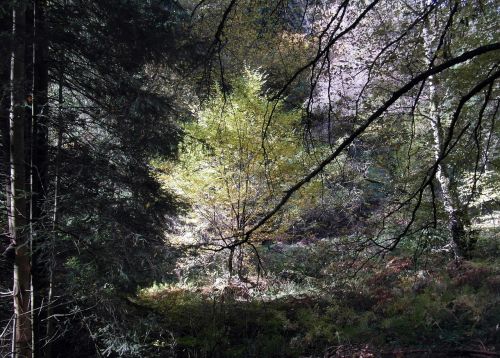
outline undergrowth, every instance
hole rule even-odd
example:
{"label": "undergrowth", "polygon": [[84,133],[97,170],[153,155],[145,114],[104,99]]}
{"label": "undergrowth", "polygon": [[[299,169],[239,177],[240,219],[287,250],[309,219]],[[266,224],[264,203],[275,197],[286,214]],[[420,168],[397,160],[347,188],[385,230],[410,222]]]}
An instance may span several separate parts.
{"label": "undergrowth", "polygon": [[[413,257],[399,255],[370,266],[341,287],[333,285],[314,288],[314,281],[307,280],[299,282],[262,280],[265,284],[252,288],[238,280],[227,281],[225,285],[202,287],[194,285],[161,285],[140,291],[135,300],[163,317],[175,340],[176,355],[180,357],[343,357],[358,356],[373,357],[381,355],[404,356],[404,352],[441,352],[472,349],[494,351],[500,347],[500,264],[492,257],[460,262],[432,262],[432,270],[416,269]],[[287,283],[293,289],[283,290]],[[301,290],[300,285],[308,287]]]}

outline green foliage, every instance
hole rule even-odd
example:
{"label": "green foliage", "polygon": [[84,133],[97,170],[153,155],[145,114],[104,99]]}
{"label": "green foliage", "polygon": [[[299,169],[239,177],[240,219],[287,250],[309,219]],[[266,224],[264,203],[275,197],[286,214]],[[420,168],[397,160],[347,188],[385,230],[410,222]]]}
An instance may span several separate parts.
{"label": "green foliage", "polygon": [[[494,1],[466,2],[382,1],[350,30],[349,26],[367,2],[289,1],[226,1],[156,0],[62,1],[38,2],[46,5],[50,87],[48,109],[49,179],[45,212],[50,221],[57,201],[57,221],[36,234],[35,254],[52,269],[55,317],[65,317],[57,322],[58,350],[68,356],[188,357],[280,357],[329,356],[349,345],[383,351],[404,347],[469,347],[479,340],[487,347],[499,347],[498,329],[500,281],[498,220],[499,216],[498,105],[498,86],[493,86],[489,103],[483,90],[467,102],[455,127],[450,124],[459,99],[497,68],[497,53],[484,54],[426,80],[419,92],[418,85],[390,107],[314,179],[293,195],[284,207],[253,235],[249,245],[232,250],[231,264],[237,261],[240,281],[226,276],[227,251],[188,255],[165,243],[201,243],[224,247],[243,237],[277,202],[364,122],[391,93],[430,65],[424,55],[424,31],[435,47],[441,42],[434,66],[482,44],[498,41],[498,6]],[[448,214],[443,204],[443,186],[431,177],[421,196],[417,191],[436,160],[435,138],[450,135],[451,151],[442,164],[460,213],[476,260],[447,265],[440,250],[449,241]],[[10,56],[3,56],[0,65],[0,123],[3,135],[0,165],[0,189],[6,190],[8,167]],[[0,53],[11,51],[11,1],[0,6]],[[371,260],[401,232],[405,235],[390,261]],[[211,86],[218,58],[220,86],[198,94],[194,82],[203,77]],[[12,263],[2,259],[2,291],[9,292]],[[429,118],[430,82],[434,85],[439,118]],[[10,323],[11,303],[0,306],[2,320]],[[173,218],[187,208],[177,196],[190,204],[190,212],[175,222]],[[430,131],[428,119],[440,122],[437,137]],[[436,9],[421,20],[424,2]],[[204,72],[196,70],[200,60],[209,62]],[[7,234],[7,215],[1,216],[0,225]],[[457,4],[457,12],[446,27],[451,9]],[[30,78],[30,58],[27,50],[26,73]],[[268,101],[280,88],[280,101]],[[2,338],[0,350],[10,349]],[[9,205],[1,193],[1,207]]]}
{"label": "green foliage", "polygon": [[492,287],[491,282],[500,272],[500,267],[480,262],[465,262],[458,266],[452,263],[444,269],[423,275],[421,270],[416,272],[408,264],[407,258],[395,257],[386,264],[377,265],[351,282],[350,287],[346,286],[314,296],[309,294],[296,295],[262,300],[262,293],[246,300],[229,300],[220,292],[213,292],[209,295],[171,286],[165,286],[141,291],[137,302],[163,315],[176,340],[177,350],[182,356],[194,355],[207,356],[216,351],[218,357],[253,357],[270,356],[283,357],[320,356],[328,349],[336,350],[346,346],[369,347],[372,352],[387,351],[402,348],[454,349],[461,346],[469,346],[479,339],[487,348],[499,344],[495,331],[497,314],[500,308],[497,288]]}
{"label": "green foliage", "polygon": [[[217,60],[209,63],[216,79],[219,74],[219,66],[223,66],[223,74],[222,78],[223,85],[227,85],[245,74],[246,68],[258,68],[267,74],[267,86],[278,91],[285,83],[289,75],[308,62],[312,58],[313,39],[305,35],[296,22],[290,27],[290,8],[295,7],[294,11],[301,10],[301,4],[283,3],[273,4],[266,0],[240,1],[234,3],[234,8],[227,20],[227,27],[233,30],[223,32],[224,47],[220,49],[222,55]],[[208,6],[200,6],[195,13],[194,32],[202,38],[206,38],[208,42],[213,41],[213,29],[217,28],[221,17],[225,9],[225,2],[213,2]],[[286,106],[290,108],[301,107],[309,93],[307,73],[303,73],[299,76],[295,85],[289,87],[285,93],[287,95]],[[191,2],[187,0],[186,5]]]}
{"label": "green foliage", "polygon": [[[214,98],[200,110],[193,109],[196,114],[196,120],[184,126],[186,138],[181,149],[179,164],[173,166],[167,174],[160,177],[167,188],[175,190],[192,204],[200,222],[211,226],[212,237],[229,236],[245,232],[291,185],[301,178],[314,163],[312,153],[308,153],[303,149],[301,137],[300,112],[284,110],[283,102],[270,102],[266,99],[264,91],[265,81],[261,73],[247,69],[243,77],[233,83],[229,93],[224,93],[219,88]],[[296,205],[302,206],[313,205],[317,196],[318,182],[313,182],[308,188],[298,195],[289,210],[273,219],[272,226],[276,234],[287,229],[286,223],[290,222],[300,209],[293,210]],[[154,163],[161,167],[162,163]]]}

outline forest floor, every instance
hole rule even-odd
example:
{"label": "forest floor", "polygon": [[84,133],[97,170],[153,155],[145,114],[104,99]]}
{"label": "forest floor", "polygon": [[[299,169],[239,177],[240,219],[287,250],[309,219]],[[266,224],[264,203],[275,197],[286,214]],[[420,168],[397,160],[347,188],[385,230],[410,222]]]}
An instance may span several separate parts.
{"label": "forest floor", "polygon": [[175,340],[175,349],[179,357],[465,357],[500,357],[500,259],[495,250],[458,263],[438,254],[416,268],[414,257],[400,253],[384,260],[369,263],[354,277],[337,284],[327,284],[327,278],[298,277],[293,275],[269,277],[244,281],[237,279],[207,282],[164,284],[140,291],[134,301],[160,314]]}

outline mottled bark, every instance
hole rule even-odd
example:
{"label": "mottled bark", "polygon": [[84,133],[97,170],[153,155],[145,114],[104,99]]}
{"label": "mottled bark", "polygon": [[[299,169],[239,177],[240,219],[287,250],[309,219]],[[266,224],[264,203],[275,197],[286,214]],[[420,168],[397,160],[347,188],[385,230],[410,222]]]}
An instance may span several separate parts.
{"label": "mottled bark", "polygon": [[[464,221],[460,212],[461,205],[459,200],[458,195],[451,185],[449,175],[449,169],[446,162],[441,161],[437,167],[435,176],[437,185],[441,193],[442,203],[447,216],[447,226],[450,233],[450,245],[457,260],[466,254],[466,235]],[[438,92],[438,86],[437,79],[432,75],[427,79],[428,87],[428,116],[433,140],[432,149],[435,160],[439,162],[443,145],[443,132],[440,109],[440,98]],[[423,34],[424,46],[426,61],[432,68],[435,49],[434,48],[435,39],[432,30],[432,26],[427,18],[424,23]],[[423,1],[424,7],[427,1]]]}

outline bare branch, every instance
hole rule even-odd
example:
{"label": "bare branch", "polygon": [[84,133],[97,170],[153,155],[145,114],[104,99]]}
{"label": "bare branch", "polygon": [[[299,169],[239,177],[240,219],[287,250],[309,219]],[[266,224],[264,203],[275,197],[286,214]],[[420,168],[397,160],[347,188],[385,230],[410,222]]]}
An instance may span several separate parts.
{"label": "bare branch", "polygon": [[[403,86],[393,93],[391,97],[387,100],[360,126],[335,149],[332,154],[326,158],[307,175],[287,190],[276,206],[272,209],[259,221],[250,229],[246,232],[244,238],[231,244],[229,247],[234,247],[249,241],[251,235],[270,220],[289,200],[295,192],[296,192],[318,175],[327,166],[333,161],[358,137],[375,121],[386,112],[387,109],[416,85],[434,75],[442,72],[458,64],[466,62],[478,56],[494,51],[500,50],[500,43],[496,43],[485,45],[464,53],[441,64],[423,72],[413,78]],[[476,93],[473,89],[466,97],[468,97],[462,105]],[[449,149],[451,138],[447,138],[448,140],[445,144],[445,148]],[[479,90],[484,87],[484,82],[476,87]],[[450,151],[446,150],[442,153],[447,155]],[[450,134],[453,134],[454,126],[450,130]],[[462,104],[465,97],[461,101]]]}

